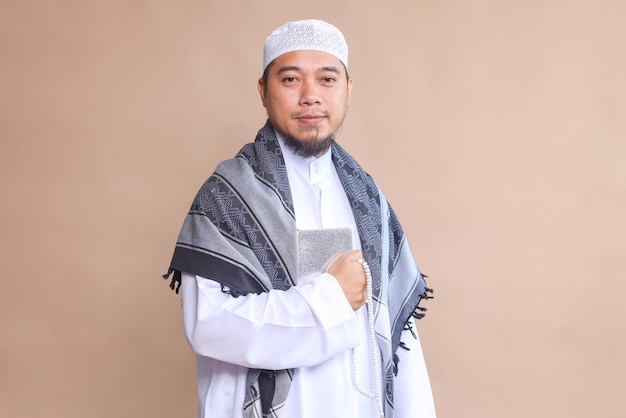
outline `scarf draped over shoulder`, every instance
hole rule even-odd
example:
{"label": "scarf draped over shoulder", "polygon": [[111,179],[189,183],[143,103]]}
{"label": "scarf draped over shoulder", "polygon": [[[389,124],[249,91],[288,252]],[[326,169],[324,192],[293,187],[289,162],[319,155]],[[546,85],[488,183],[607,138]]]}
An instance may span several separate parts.
{"label": "scarf draped over shoulder", "polygon": [[[246,144],[235,157],[219,164],[212,175],[199,190],[183,223],[166,278],[172,275],[171,287],[178,292],[182,271],[214,280],[222,285],[222,290],[234,296],[286,289],[296,284],[298,269],[296,222],[285,162],[273,128],[269,122],[258,133],[254,143]],[[361,241],[363,256],[370,266],[373,282],[377,337],[381,351],[386,383],[386,416],[393,417],[393,381],[397,365],[394,354],[399,346],[401,330],[411,326],[413,318],[421,318],[425,309],[417,306],[421,299],[430,298],[430,292],[412,256],[400,223],[374,181],[340,145],[332,141],[332,159],[351,206]],[[278,418],[288,392],[293,370],[274,371],[249,369],[246,395],[243,407],[245,418],[257,416],[260,410],[264,417]]]}

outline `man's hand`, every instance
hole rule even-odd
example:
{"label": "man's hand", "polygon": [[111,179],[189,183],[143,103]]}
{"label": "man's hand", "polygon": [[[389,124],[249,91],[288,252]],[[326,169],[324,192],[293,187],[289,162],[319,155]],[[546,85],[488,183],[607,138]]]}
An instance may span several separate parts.
{"label": "man's hand", "polygon": [[358,249],[340,254],[331,263],[327,269],[326,272],[334,276],[341,287],[345,295],[353,310],[357,310],[365,303],[366,295],[366,279],[365,272],[362,265],[357,261],[362,257],[362,253]]}

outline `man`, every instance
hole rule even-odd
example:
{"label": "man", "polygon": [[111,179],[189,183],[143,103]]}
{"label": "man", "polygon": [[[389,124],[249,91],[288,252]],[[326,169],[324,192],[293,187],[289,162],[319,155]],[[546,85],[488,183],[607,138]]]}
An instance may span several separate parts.
{"label": "man", "polygon": [[[436,417],[429,381],[413,319],[421,317],[417,305],[429,292],[415,263],[397,218],[375,183],[333,139],[346,115],[353,83],[348,74],[348,48],[341,31],[329,24],[315,19],[288,23],[273,31],[264,44],[264,73],[257,86],[269,119],[252,144],[246,144],[235,158],[221,163],[199,191],[183,224],[167,276],[173,273],[172,288],[182,286],[183,321],[187,338],[196,355],[199,398],[198,417],[233,418],[270,417],[301,418]],[[348,246],[306,274],[302,273],[305,246],[315,258],[337,243],[346,230]],[[305,240],[307,231],[322,231],[321,237]]]}

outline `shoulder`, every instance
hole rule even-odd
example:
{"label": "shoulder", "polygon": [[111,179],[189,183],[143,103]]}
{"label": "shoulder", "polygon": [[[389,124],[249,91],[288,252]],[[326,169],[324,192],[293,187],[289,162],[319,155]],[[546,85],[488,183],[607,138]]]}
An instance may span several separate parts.
{"label": "shoulder", "polygon": [[229,178],[243,176],[253,172],[252,168],[247,160],[239,155],[238,156],[230,159],[225,160],[219,163],[216,168],[212,176],[217,176]]}

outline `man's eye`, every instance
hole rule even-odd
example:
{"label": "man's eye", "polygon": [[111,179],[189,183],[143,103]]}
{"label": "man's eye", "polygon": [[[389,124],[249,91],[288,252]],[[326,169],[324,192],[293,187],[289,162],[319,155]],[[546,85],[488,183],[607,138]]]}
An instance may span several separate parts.
{"label": "man's eye", "polygon": [[334,83],[336,80],[336,78],[332,77],[324,77],[323,80],[323,82],[328,83]]}
{"label": "man's eye", "polygon": [[294,77],[290,76],[286,77],[282,80],[285,82],[291,83],[296,81],[298,80]]}

